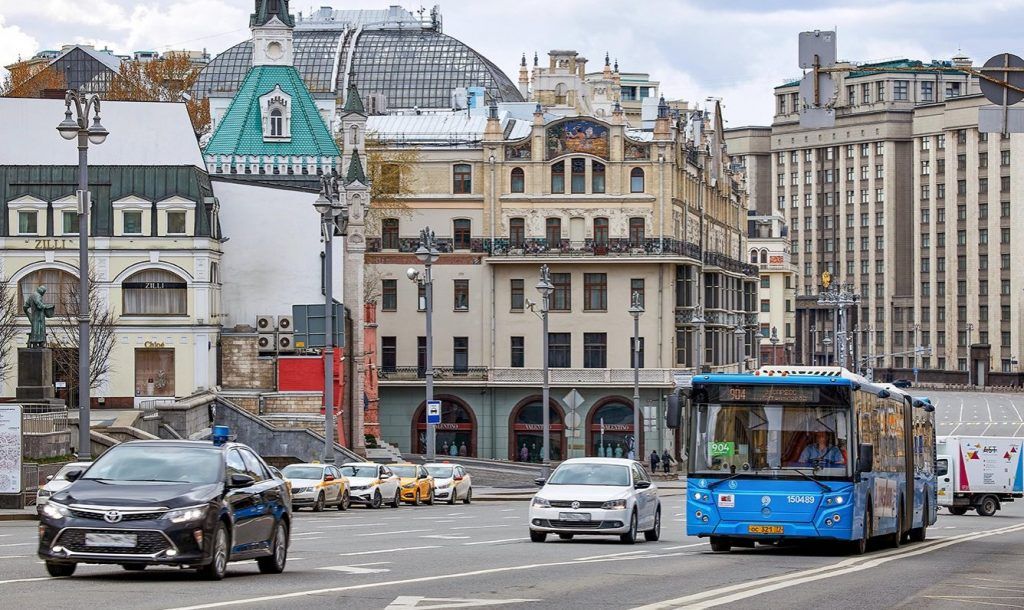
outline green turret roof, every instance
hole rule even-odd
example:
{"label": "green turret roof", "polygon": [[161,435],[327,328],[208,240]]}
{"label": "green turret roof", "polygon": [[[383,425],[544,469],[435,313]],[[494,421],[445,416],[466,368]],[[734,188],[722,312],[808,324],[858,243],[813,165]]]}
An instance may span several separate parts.
{"label": "green turret roof", "polygon": [[347,184],[358,182],[365,185],[367,182],[362,163],[358,151],[353,150],[349,164],[345,182]]}
{"label": "green turret roof", "polygon": [[281,22],[290,27],[294,27],[295,25],[293,16],[289,13],[288,0],[256,0],[255,9],[254,13],[250,16],[250,27],[255,27],[264,25],[276,16]]}
{"label": "green turret roof", "polygon": [[[290,66],[258,66],[251,68],[205,149],[206,155],[301,156],[340,157],[341,153],[319,113],[318,108],[296,69]],[[291,97],[290,141],[264,142],[259,98],[273,90],[277,85]]]}
{"label": "green turret roof", "polygon": [[350,72],[349,83],[345,97],[345,103],[343,109],[346,112],[350,112],[365,113],[365,109],[354,80],[354,74]]}

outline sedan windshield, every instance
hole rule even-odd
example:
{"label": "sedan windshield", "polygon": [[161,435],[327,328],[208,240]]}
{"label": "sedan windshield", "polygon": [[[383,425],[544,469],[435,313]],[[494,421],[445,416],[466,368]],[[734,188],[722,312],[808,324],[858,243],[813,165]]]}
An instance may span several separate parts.
{"label": "sedan windshield", "polygon": [[220,450],[215,448],[161,446],[145,445],[122,445],[114,447],[101,456],[88,470],[83,479],[126,482],[152,482],[206,484],[219,482],[225,472]]}
{"label": "sedan windshield", "polygon": [[397,476],[401,478],[417,478],[417,470],[415,466],[390,466],[391,471]]}
{"label": "sedan windshield", "polygon": [[560,465],[547,482],[547,484],[556,485],[629,486],[629,469],[625,466],[603,464],[576,463]]}
{"label": "sedan windshield", "polygon": [[284,468],[282,473],[286,479],[300,479],[321,480],[323,473],[323,467],[291,465]]}
{"label": "sedan windshield", "polygon": [[432,477],[442,479],[453,478],[453,467],[433,466],[429,466],[425,468]]}
{"label": "sedan windshield", "polygon": [[348,477],[356,477],[377,478],[377,467],[373,465],[350,465],[348,466],[343,466],[341,469],[342,474]]}

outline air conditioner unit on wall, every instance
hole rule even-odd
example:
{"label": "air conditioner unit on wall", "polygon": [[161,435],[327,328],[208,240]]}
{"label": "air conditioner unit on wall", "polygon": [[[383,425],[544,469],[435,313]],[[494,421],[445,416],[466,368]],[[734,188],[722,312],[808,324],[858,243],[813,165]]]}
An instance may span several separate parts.
{"label": "air conditioner unit on wall", "polygon": [[256,321],[256,328],[259,333],[272,333],[276,331],[277,325],[275,316],[269,315],[258,315]]}
{"label": "air conditioner unit on wall", "polygon": [[276,336],[270,333],[258,335],[258,349],[260,354],[273,353],[277,350],[276,341]]}
{"label": "air conditioner unit on wall", "polygon": [[278,353],[290,353],[295,351],[294,342],[294,337],[292,333],[278,333],[276,336],[277,340],[276,343]]}
{"label": "air conditioner unit on wall", "polygon": [[283,315],[278,317],[277,324],[278,331],[291,333],[293,330],[293,320],[292,316],[288,315]]}

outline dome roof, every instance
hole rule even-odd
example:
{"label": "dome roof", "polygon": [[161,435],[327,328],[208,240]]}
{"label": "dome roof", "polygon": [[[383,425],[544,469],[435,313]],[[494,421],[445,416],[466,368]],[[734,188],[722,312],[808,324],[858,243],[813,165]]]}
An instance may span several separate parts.
{"label": "dome roof", "polygon": [[[387,108],[450,108],[453,88],[481,86],[498,102],[524,101],[517,88],[497,66],[465,44],[435,29],[419,28],[373,29],[337,28],[333,29],[295,29],[294,34],[294,64],[310,91],[318,98],[330,93],[340,98],[345,90],[350,50],[353,54],[351,61],[357,87],[364,100],[374,93],[384,93]],[[231,95],[238,90],[252,64],[253,46],[250,40],[233,46],[217,56],[204,68],[194,88],[195,94],[201,97]]]}

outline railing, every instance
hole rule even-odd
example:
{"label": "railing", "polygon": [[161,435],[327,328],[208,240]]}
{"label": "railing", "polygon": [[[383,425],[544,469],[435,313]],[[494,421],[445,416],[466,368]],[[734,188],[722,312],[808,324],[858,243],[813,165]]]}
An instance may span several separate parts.
{"label": "railing", "polygon": [[69,429],[67,408],[57,411],[37,413],[23,413],[23,432],[27,433],[44,434],[67,431]]}
{"label": "railing", "polygon": [[[600,369],[578,368],[549,368],[549,380],[551,384],[619,384],[628,385],[633,383],[634,369]],[[543,380],[543,368],[495,368],[490,370],[490,381],[494,383],[521,384],[541,384]],[[641,384],[672,384],[672,369],[658,369],[640,368],[639,375]]]}
{"label": "railing", "polygon": [[138,408],[144,411],[155,411],[162,406],[172,406],[178,403],[175,398],[161,398],[159,399],[140,401]]}
{"label": "railing", "polygon": [[[433,367],[433,376],[435,380],[488,380],[487,367]],[[426,378],[424,369],[417,367],[399,367],[389,368],[379,367],[377,370],[378,378],[383,381],[412,381]]]}

